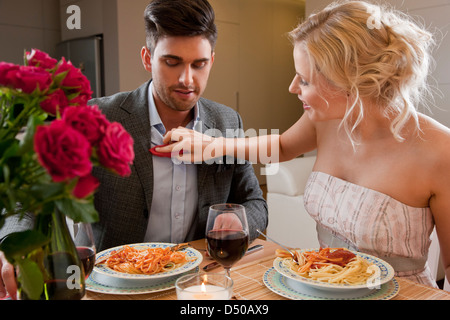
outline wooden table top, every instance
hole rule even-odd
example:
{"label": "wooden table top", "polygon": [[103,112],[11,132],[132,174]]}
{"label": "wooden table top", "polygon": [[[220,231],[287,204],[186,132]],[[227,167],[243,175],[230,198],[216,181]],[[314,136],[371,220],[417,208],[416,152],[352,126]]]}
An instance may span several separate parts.
{"label": "wooden table top", "polygon": [[[289,300],[271,290],[263,283],[263,276],[268,270],[272,268],[275,257],[275,251],[279,246],[271,242],[265,241],[261,239],[257,239],[250,245],[263,244],[263,249],[245,256],[232,268],[231,275],[234,282],[233,292],[234,294],[233,298],[237,300]],[[450,292],[445,291],[415,283],[405,279],[399,278],[395,278],[399,286],[398,292],[391,300],[450,300]],[[158,292],[142,294],[127,294],[115,295],[86,291],[85,300],[176,300],[176,293],[174,288],[167,290]],[[200,268],[214,261],[205,256],[205,240],[198,240],[189,243],[193,248],[197,249],[203,254],[204,258],[200,266]],[[218,272],[223,271],[223,268],[219,267],[210,272]]]}

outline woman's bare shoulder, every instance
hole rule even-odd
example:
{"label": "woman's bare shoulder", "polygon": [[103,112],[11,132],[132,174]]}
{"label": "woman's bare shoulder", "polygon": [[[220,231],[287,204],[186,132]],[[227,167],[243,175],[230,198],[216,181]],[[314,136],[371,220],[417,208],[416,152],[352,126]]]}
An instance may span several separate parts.
{"label": "woman's bare shoulder", "polygon": [[441,147],[450,150],[448,147],[450,142],[450,128],[449,128],[436,120],[428,116],[423,114],[419,114],[419,121],[420,127],[419,136],[425,143],[429,143],[434,147],[440,147],[439,144],[445,144]]}
{"label": "woman's bare shoulder", "polygon": [[421,114],[419,117],[420,127],[420,131],[417,138],[421,147],[420,149],[424,156],[429,159],[434,170],[432,170],[440,175],[450,175],[450,129],[444,125],[428,116]]}

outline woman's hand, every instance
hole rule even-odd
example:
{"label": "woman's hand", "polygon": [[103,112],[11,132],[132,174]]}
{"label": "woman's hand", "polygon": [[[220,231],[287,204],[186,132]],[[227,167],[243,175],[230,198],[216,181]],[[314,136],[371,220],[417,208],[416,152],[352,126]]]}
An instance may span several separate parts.
{"label": "woman's hand", "polygon": [[172,159],[177,159],[180,161],[190,163],[196,163],[224,156],[224,138],[214,138],[196,131],[182,127],[168,131],[163,140],[163,143],[168,145],[162,147],[156,148],[156,152],[167,153],[172,153]]}

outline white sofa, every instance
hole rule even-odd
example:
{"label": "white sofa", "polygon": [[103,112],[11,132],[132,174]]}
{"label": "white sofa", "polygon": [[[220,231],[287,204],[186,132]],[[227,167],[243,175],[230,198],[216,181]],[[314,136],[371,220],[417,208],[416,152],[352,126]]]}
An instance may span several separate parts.
{"label": "white sofa", "polygon": [[267,229],[267,235],[287,246],[295,248],[315,248],[319,247],[314,219],[309,216],[304,207],[303,202],[303,196],[305,187],[316,158],[315,156],[307,156],[266,167],[266,172],[276,171],[276,174],[269,174],[266,176],[267,186],[267,200],[269,216],[269,221]]}
{"label": "white sofa", "polygon": [[440,247],[437,236],[435,228],[431,236],[432,242],[429,250],[427,263],[430,269],[435,278],[439,280],[445,279],[443,289],[450,292],[450,284],[449,279],[446,278],[444,269],[440,254]]}

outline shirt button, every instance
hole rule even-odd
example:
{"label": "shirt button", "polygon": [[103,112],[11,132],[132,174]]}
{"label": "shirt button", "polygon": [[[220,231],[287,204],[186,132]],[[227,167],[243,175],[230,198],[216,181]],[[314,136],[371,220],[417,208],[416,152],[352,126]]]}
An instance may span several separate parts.
{"label": "shirt button", "polygon": [[181,188],[178,184],[176,187],[176,191],[180,191],[181,189]]}
{"label": "shirt button", "polygon": [[175,214],[175,219],[179,219],[180,218],[180,214],[178,213]]}

